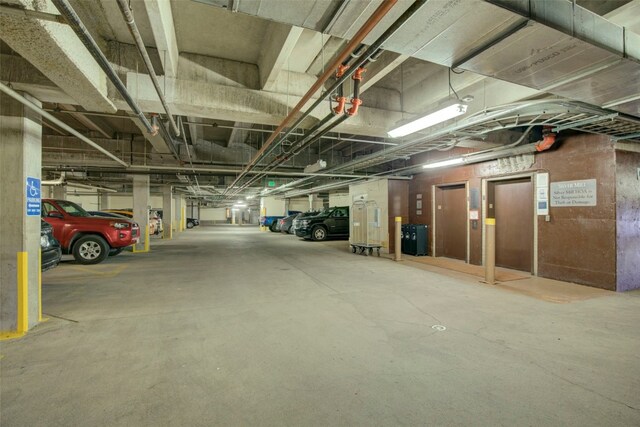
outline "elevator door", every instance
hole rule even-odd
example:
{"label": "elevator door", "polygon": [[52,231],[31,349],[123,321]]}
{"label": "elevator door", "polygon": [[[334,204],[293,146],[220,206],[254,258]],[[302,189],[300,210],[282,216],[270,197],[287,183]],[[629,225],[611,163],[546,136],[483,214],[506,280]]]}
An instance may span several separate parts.
{"label": "elevator door", "polygon": [[497,266],[524,271],[532,272],[533,256],[533,225],[534,219],[533,186],[530,178],[515,180],[497,181],[490,184],[494,191],[489,191],[490,212],[493,203],[494,216],[496,220],[496,252],[495,257]]}
{"label": "elevator door", "polygon": [[466,188],[464,184],[440,187],[436,187],[436,256],[442,256],[466,261],[467,255],[467,215]]}

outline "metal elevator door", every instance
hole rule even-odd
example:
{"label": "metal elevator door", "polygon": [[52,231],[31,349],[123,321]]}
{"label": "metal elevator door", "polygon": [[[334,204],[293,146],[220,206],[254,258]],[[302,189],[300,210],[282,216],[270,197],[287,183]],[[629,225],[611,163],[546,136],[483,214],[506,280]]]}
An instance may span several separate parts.
{"label": "metal elevator door", "polygon": [[495,257],[497,266],[529,272],[532,272],[533,258],[534,223],[534,207],[533,186],[530,178],[490,182],[489,187],[489,217],[494,216],[496,220],[496,253]]}
{"label": "metal elevator door", "polygon": [[466,187],[463,183],[458,185],[436,187],[436,256],[440,256],[463,260],[467,260],[467,216]]}

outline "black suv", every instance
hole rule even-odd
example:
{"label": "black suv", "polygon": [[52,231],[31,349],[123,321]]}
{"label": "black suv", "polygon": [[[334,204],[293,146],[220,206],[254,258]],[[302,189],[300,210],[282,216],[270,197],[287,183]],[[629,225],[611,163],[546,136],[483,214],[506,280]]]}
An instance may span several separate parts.
{"label": "black suv", "polygon": [[296,236],[306,239],[310,239],[318,241],[323,241],[330,237],[349,238],[349,207],[334,207],[332,208],[327,208],[314,216],[305,217],[297,221],[295,229]]}

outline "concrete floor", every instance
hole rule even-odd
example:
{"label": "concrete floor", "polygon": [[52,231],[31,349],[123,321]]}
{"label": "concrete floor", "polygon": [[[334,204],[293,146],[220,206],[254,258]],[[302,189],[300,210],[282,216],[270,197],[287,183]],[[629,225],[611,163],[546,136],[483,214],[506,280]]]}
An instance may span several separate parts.
{"label": "concrete floor", "polygon": [[[477,278],[435,273],[382,258],[351,255],[345,242],[316,243],[300,241],[294,237],[237,227],[199,227],[171,241],[154,241],[152,254],[124,253],[100,265],[85,267],[67,263],[43,275],[44,310],[51,318],[22,339],[1,343],[1,426],[51,426],[372,425],[594,425],[640,425],[640,293],[605,293],[595,298],[559,304],[477,283]],[[433,328],[434,324],[447,327],[443,332]]]}

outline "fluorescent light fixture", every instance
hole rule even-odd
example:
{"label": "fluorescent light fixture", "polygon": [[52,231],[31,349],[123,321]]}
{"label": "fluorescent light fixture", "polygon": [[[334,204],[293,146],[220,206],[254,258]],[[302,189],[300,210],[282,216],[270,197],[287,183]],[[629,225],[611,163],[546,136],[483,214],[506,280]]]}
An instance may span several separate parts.
{"label": "fluorescent light fixture", "polygon": [[246,204],[242,203],[238,203],[232,206],[235,208],[243,208],[247,206]]}
{"label": "fluorescent light fixture", "polygon": [[460,102],[455,102],[444,107],[434,112],[427,114],[388,132],[388,136],[394,138],[405,136],[432,126],[445,121],[459,116],[466,113],[468,105]]}
{"label": "fluorescent light fixture", "polygon": [[427,169],[447,166],[458,165],[464,163],[464,159],[460,157],[461,158],[454,158],[441,161],[423,165],[423,168]]}

